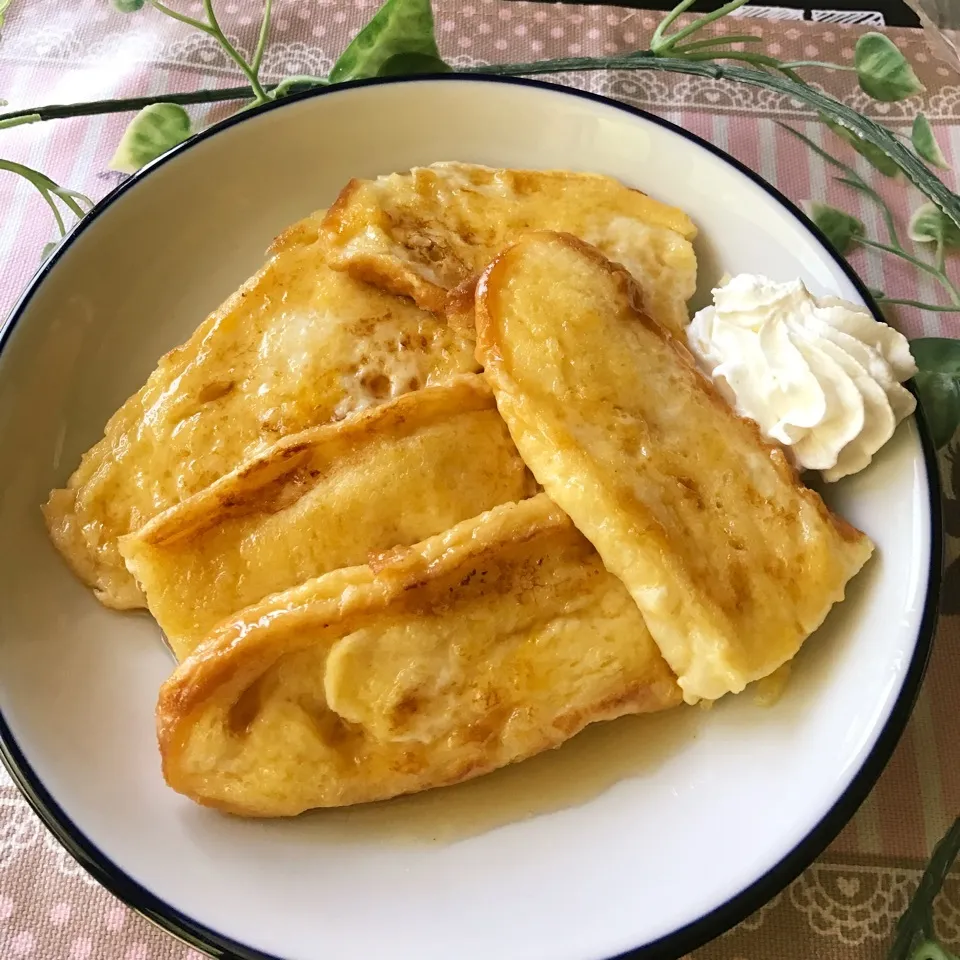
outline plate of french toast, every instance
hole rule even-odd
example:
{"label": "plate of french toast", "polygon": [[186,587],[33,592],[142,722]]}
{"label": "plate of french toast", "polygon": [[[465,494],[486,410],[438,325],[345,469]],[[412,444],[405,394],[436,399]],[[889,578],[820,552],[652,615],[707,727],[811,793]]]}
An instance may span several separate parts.
{"label": "plate of french toast", "polygon": [[932,454],[909,382],[916,370],[907,340],[879,313],[862,284],[795,207],[733,160],[671,125],[604,100],[541,83],[452,78],[348,85],[240,116],[183,145],[114,191],[53,257],[16,308],[0,339],[0,537],[0,747],[12,776],[61,842],[103,884],[170,931],[210,954],[279,960],[339,957],[595,960],[622,955],[679,956],[761,906],[816,856],[862,801],[902,732],[925,667],[934,619],[940,550]]}

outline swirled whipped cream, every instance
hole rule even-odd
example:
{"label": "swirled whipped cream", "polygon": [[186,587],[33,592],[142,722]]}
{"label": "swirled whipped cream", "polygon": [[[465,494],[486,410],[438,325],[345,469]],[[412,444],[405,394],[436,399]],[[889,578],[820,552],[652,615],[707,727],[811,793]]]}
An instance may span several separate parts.
{"label": "swirled whipped cream", "polygon": [[761,276],[743,274],[724,281],[713,293],[714,304],[697,312],[686,331],[689,347],[739,415],[755,420],[765,437],[789,449],[798,468],[821,471],[826,481],[834,481],[867,467],[877,450],[890,439],[897,424],[915,410],[915,397],[900,384],[915,374],[917,369],[906,339],[890,326],[876,321],[867,309],[835,297],[813,297],[800,279],[780,284]]}

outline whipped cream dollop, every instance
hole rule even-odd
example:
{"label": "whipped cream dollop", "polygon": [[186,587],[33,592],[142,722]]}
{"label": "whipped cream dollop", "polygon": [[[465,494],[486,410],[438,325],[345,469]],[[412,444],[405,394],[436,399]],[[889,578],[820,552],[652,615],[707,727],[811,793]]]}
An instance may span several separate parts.
{"label": "whipped cream dollop", "polygon": [[863,469],[892,435],[897,424],[915,410],[915,397],[900,384],[915,374],[917,369],[906,339],[899,332],[875,319],[867,309],[835,297],[813,297],[800,279],[780,284],[761,276],[743,274],[725,280],[713,293],[714,304],[697,312],[687,329],[687,344],[739,415],[755,420],[765,437],[788,447],[798,468],[821,471],[826,481],[834,481]]}

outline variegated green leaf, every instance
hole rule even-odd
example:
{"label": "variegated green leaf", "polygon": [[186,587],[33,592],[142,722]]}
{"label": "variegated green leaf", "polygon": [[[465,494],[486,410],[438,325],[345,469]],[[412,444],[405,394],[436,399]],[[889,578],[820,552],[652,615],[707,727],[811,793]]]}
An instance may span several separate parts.
{"label": "variegated green leaf", "polygon": [[877,101],[894,102],[922,92],[924,88],[907,60],[887,35],[871,31],[861,36],[855,46],[854,63],[861,88]]}
{"label": "variegated green leaf", "polygon": [[189,115],[182,106],[168,103],[159,103],[144,108],[136,115],[126,129],[114,155],[109,164],[110,169],[128,173],[133,173],[188,138],[192,133]]}
{"label": "variegated green leaf", "polygon": [[830,129],[846,142],[858,153],[862,156],[876,169],[886,177],[898,176],[899,170],[898,164],[876,146],[862,139],[851,130],[821,113],[820,118]]}
{"label": "variegated green leaf", "polygon": [[923,408],[935,444],[938,448],[946,445],[953,437],[960,424],[960,340],[941,338],[922,338],[911,341],[910,347],[919,369],[915,379]]}
{"label": "variegated green leaf", "polygon": [[[390,75],[415,72],[434,72],[438,63],[442,64],[434,33],[434,21],[430,0],[388,0],[349,44],[332,68],[328,79],[333,82],[387,75],[384,68],[390,68]],[[405,67],[396,58],[400,55],[406,55]],[[425,61],[431,65],[423,70]]]}
{"label": "variegated green leaf", "polygon": [[844,256],[854,246],[858,238],[863,236],[865,229],[863,223],[853,216],[831,206],[817,202],[811,202],[808,206],[809,215],[815,224],[823,233],[837,252]]}
{"label": "variegated green leaf", "polygon": [[920,206],[913,214],[908,225],[908,235],[913,242],[924,243],[942,243],[947,249],[960,247],[960,228],[936,206],[930,202]]}
{"label": "variegated green leaf", "polygon": [[929,120],[922,113],[918,113],[914,119],[911,134],[911,142],[918,155],[932,165],[944,169],[950,168],[940,148]]}

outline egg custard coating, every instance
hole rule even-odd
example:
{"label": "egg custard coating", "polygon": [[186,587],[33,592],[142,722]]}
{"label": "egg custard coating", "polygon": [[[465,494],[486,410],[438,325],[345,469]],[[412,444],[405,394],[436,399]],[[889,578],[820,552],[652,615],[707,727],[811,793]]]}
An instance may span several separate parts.
{"label": "egg custard coating", "polygon": [[338,570],[257,604],[221,626],[184,662],[162,688],[156,713],[164,776],[171,787],[202,804],[245,816],[284,817],[309,809],[373,801],[467,780],[558,745],[592,722],[672,707],[682,700],[676,680],[651,639],[634,601],[564,514],[543,493],[521,502],[503,505],[414,546],[393,551],[370,564]]}
{"label": "egg custard coating", "polygon": [[106,426],[103,438],[86,453],[64,489],[53,490],[43,510],[52,540],[71,567],[105,605],[119,609],[144,606],[144,598],[118,550],[119,538],[136,530],[160,512],[189,497],[288,434],[336,420],[419,387],[443,382],[453,375],[477,370],[470,341],[440,318],[328,267],[318,233],[323,210],[289,228],[273,245],[266,265],[199,326],[189,340],[163,357],[143,387],[122,405]]}
{"label": "egg custard coating", "polygon": [[596,249],[569,235],[529,234],[495,260],[480,279],[477,292],[478,355],[521,456],[545,490],[595,546],[608,569],[623,580],[689,701],[719,698],[771,673],[795,655],[806,637],[818,627],[873,551],[869,539],[827,508],[817,493],[802,484],[780,449],[763,441],[756,424],[738,417],[707,378],[701,374],[687,348],[646,313],[634,278]]}
{"label": "egg custard coating", "polygon": [[121,540],[120,550],[147,596],[148,607],[182,660],[218,622],[269,595],[335,569],[366,562],[369,555],[418,542],[499,504],[534,494],[536,485],[515,449],[484,378],[474,374],[456,378],[448,384],[416,391],[338,422],[291,435]]}
{"label": "egg custard coating", "polygon": [[[473,326],[470,284],[504,247],[531,230],[567,231],[597,246],[609,257],[627,267],[643,289],[648,312],[676,333],[688,322],[687,302],[696,287],[696,259],[692,245],[697,230],[687,215],[607,176],[579,172],[496,169],[474,164],[447,162],[368,180],[353,180],[344,188],[322,225],[332,265],[356,277],[413,298],[423,308],[448,314],[453,322],[469,329]],[[461,296],[461,286],[467,285],[467,297]]]}

